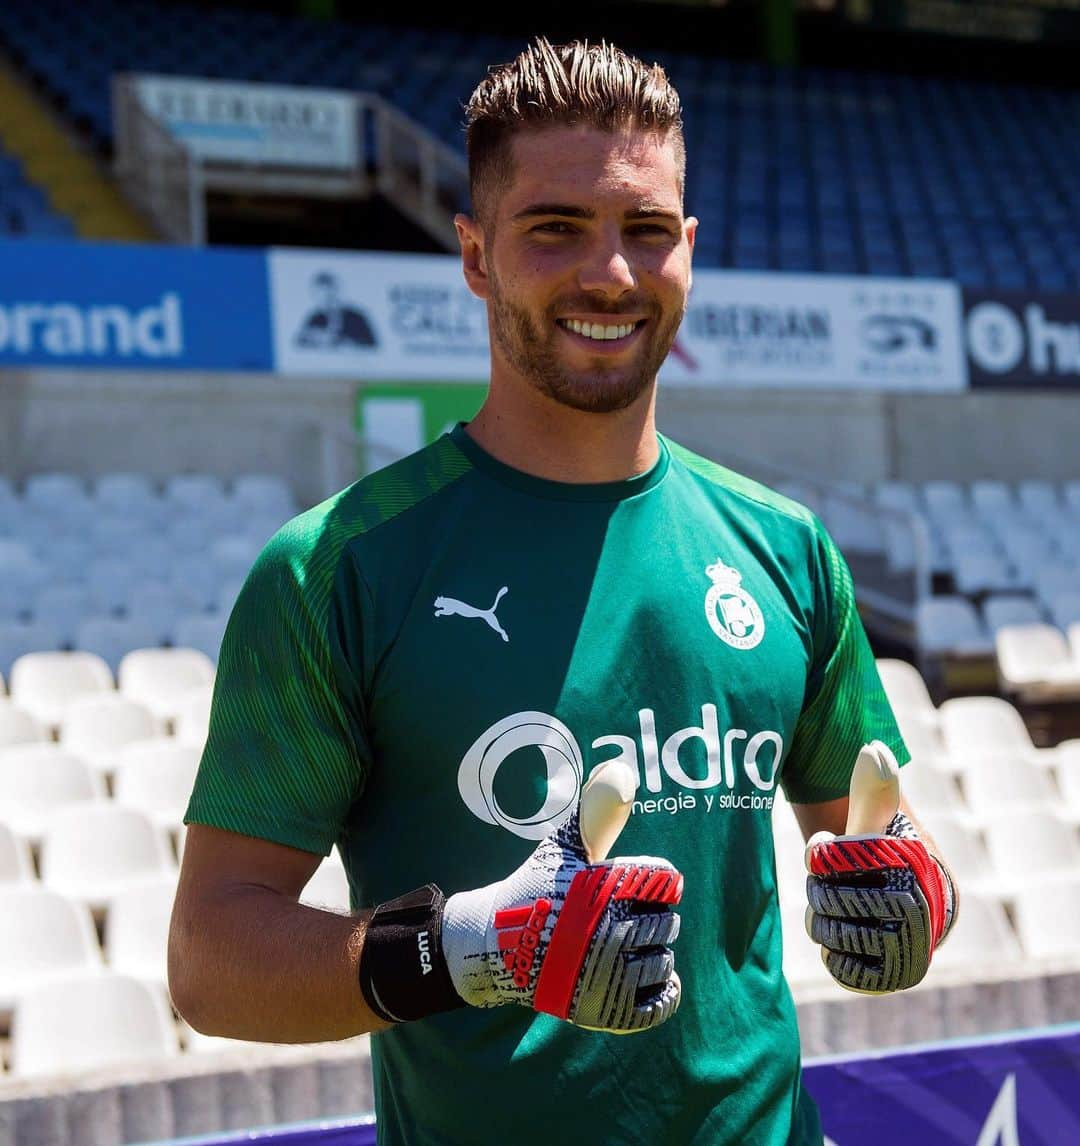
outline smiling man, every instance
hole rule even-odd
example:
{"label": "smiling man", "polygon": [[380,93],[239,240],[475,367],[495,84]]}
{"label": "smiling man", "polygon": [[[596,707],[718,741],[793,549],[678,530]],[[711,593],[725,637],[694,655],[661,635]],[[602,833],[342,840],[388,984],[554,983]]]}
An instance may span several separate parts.
{"label": "smiling man", "polygon": [[[466,283],[487,304],[491,350],[490,392],[475,420],[295,519],[265,549],[241,593],[223,642],[210,733],[186,820],[190,824],[170,941],[170,982],[179,1010],[203,1032],[266,1041],[322,1041],[370,1031],[381,1143],[587,1143],[820,1144],[818,1113],[801,1087],[796,1013],[783,976],[771,814],[776,786],[784,788],[806,834],[844,831],[853,766],[868,741],[877,760],[906,756],[854,604],[849,571],[819,522],[804,508],[661,437],[654,426],[655,381],[687,306],[696,220],[683,216],[684,157],[678,96],[663,74],[611,46],[537,42],[483,79],[467,107],[473,214],[456,218]],[[919,982],[953,915],[952,883],[903,812],[854,844],[823,839],[811,851],[810,928],[838,982],[863,992],[893,991]],[[349,873],[355,914],[337,916],[296,902],[318,862],[336,843]],[[589,801],[609,778],[632,810],[612,860],[596,845]]]}

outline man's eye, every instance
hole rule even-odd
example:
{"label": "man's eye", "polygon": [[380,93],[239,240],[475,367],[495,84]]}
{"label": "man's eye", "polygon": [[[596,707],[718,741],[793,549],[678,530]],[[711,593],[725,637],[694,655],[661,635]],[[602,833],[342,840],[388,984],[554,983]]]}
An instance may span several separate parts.
{"label": "man's eye", "polygon": [[535,232],[553,234],[565,234],[572,233],[574,229],[572,225],[563,221],[550,221],[540,224],[532,229]]}
{"label": "man's eye", "polygon": [[667,236],[671,233],[668,228],[661,224],[639,224],[630,229],[634,232],[633,233],[651,236]]}

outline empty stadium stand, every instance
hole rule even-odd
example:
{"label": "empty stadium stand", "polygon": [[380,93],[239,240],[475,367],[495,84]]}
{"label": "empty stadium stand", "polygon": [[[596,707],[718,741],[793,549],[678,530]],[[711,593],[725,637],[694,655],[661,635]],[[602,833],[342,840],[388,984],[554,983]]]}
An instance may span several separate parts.
{"label": "empty stadium stand", "polygon": [[[1076,92],[808,68],[787,70],[754,63],[665,51],[657,54],[682,93],[689,155],[687,202],[703,220],[696,255],[702,266],[955,278],[966,283],[1022,288],[1069,289],[1080,284],[1080,158],[1076,149],[1060,146],[1059,125],[1076,120]],[[112,138],[110,79],[116,72],[135,71],[326,87],[378,93],[455,148],[462,148],[462,104],[490,63],[512,58],[522,42],[466,29],[449,31],[308,20],[263,12],[93,0],[73,7],[60,0],[11,0],[0,9],[0,40],[14,60],[49,92],[66,115],[108,152]],[[66,27],[62,42],[54,37],[58,20]]]}

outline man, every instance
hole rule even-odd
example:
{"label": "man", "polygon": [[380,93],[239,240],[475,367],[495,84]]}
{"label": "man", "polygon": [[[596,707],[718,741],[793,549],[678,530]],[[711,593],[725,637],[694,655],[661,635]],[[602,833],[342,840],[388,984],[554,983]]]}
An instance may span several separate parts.
{"label": "man", "polygon": [[329,272],[320,272],[312,278],[312,292],[315,299],[315,307],[305,318],[295,340],[297,345],[305,348],[332,349],[343,347],[371,347],[376,343],[369,321],[364,313],[342,301],[340,284],[336,276]]}
{"label": "man", "polygon": [[[848,569],[817,521],[805,509],[658,436],[654,426],[655,379],[685,311],[697,221],[682,214],[684,157],[677,96],[664,75],[612,47],[536,43],[481,82],[468,107],[472,217],[457,217],[465,281],[487,305],[491,342],[490,394],[474,421],[301,516],[268,544],[239,598],[223,645],[210,736],[187,817],[190,825],[171,936],[170,981],[179,1010],[204,1032],[267,1041],[320,1041],[371,1031],[380,1140],[387,1143],[815,1143],[823,1139],[813,1103],[801,1089],[795,1011],[783,977],[770,813],[776,782],[785,788],[806,834],[844,831],[849,780],[863,744],[906,757],[855,608]],[[948,923],[951,883],[900,815],[885,836],[812,848],[812,929],[836,978],[859,990],[890,990],[917,982]],[[621,769],[634,805],[612,861],[602,862],[581,792]],[[341,917],[296,904],[305,882],[335,842],[347,865],[359,916]]]}

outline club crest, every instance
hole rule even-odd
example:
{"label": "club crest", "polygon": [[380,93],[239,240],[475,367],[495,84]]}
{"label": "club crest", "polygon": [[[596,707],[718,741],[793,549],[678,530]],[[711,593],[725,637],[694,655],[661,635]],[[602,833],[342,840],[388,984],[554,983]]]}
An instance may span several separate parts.
{"label": "club crest", "polygon": [[708,566],[705,571],[712,583],[705,596],[705,612],[707,621],[715,634],[728,645],[741,650],[753,649],[763,639],[765,628],[764,617],[756,601],[741,585],[741,574],[718,558],[716,563]]}

